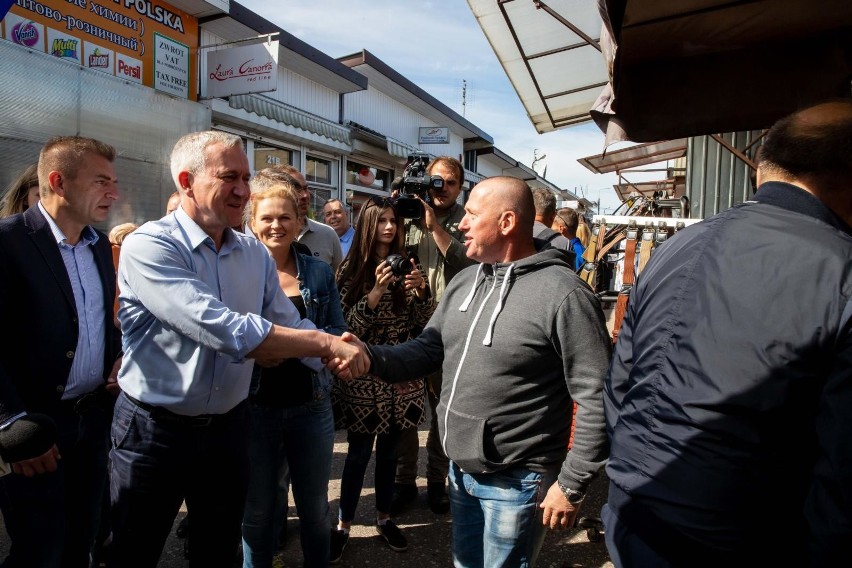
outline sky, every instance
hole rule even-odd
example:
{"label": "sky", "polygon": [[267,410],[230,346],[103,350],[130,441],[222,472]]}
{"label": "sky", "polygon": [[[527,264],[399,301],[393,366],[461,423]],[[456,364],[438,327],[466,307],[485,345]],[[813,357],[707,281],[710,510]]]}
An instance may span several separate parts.
{"label": "sky", "polygon": [[[465,0],[315,0],[308,2],[272,0],[241,0],[245,6],[329,56],[337,58],[366,49],[404,76],[490,135],[496,147],[525,165],[531,166],[535,156],[546,155],[546,180],[594,202],[600,200],[600,213],[610,213],[620,202],[611,185],[618,182],[616,174],[595,174],[578,163],[578,158],[600,154],[604,148],[604,134],[591,122],[545,134],[538,134],[470,8]],[[467,82],[466,104],[462,105],[463,82]],[[649,178],[636,174],[629,181],[641,181]]]}

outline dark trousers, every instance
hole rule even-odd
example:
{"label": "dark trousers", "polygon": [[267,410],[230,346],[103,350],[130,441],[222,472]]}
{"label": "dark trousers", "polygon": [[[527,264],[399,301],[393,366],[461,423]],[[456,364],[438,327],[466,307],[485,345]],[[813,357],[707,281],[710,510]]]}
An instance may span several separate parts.
{"label": "dark trousers", "polygon": [[240,539],[240,530],[249,476],[249,422],[248,405],[244,402],[225,414],[213,417],[208,424],[193,424],[162,418],[137,405],[122,394],[117,401],[112,429],[111,478],[112,521],[113,525],[112,567],[156,567],[177,513],[184,498],[192,514],[189,563],[191,567],[229,567],[233,565]]}
{"label": "dark trousers", "polygon": [[29,478],[13,473],[0,478],[0,507],[11,542],[9,555],[2,564],[3,568],[46,568],[50,567],[85,568],[89,567],[89,556],[99,524],[104,487],[106,483],[110,414],[106,409],[93,408],[82,414],[76,414],[70,407],[51,416],[55,422],[59,433],[58,445],[61,457],[56,472],[42,474]]}
{"label": "dark trousers", "polygon": [[612,561],[616,568],[639,568],[647,566],[652,566],[656,568],[674,568],[673,564],[659,554],[638,535],[630,530],[618,517],[606,503],[601,511],[602,519],[605,525],[605,542]]}
{"label": "dark trousers", "polygon": [[[439,418],[436,411],[440,397],[442,380],[442,375],[440,371],[427,377],[427,391],[431,420],[426,446],[427,455],[426,478],[429,483],[445,483],[449,469],[449,461],[442,447],[438,431],[438,422]],[[398,461],[395,482],[401,484],[416,485],[418,465],[419,439],[418,428],[412,427],[401,430],[398,448]]]}
{"label": "dark trousers", "polygon": [[396,450],[400,432],[392,426],[387,434],[367,434],[347,432],[348,448],[341,479],[341,492],[338,517],[341,521],[349,522],[353,520],[362,489],[366,470],[372,454],[374,440],[376,446],[375,469],[374,475],[376,508],[378,512],[389,513],[393,494],[393,481],[396,468]]}

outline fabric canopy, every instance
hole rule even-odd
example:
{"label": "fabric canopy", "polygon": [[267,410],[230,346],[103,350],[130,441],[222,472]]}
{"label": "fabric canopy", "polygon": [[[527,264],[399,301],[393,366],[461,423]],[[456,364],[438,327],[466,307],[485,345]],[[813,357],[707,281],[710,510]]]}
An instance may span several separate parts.
{"label": "fabric canopy", "polygon": [[624,140],[648,142],[715,133],[763,129],[791,111],[831,98],[849,97],[852,72],[852,1],[838,0],[598,0],[604,27],[600,42],[610,70],[610,82],[596,102],[590,114],[606,135],[607,143]]}

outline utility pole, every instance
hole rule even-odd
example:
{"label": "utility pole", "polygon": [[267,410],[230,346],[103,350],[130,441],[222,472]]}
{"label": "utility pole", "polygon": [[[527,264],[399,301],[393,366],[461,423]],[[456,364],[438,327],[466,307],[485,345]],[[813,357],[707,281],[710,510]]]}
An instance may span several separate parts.
{"label": "utility pole", "polygon": [[467,83],[465,79],[463,79],[462,82],[462,117],[465,117],[467,92]]}

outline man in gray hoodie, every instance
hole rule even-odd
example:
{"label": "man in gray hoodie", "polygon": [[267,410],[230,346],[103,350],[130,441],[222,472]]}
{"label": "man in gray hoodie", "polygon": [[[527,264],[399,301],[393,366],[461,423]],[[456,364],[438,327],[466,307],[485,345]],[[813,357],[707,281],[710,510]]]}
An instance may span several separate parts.
{"label": "man in gray hoodie", "polygon": [[[498,177],[485,180],[473,189],[460,224],[468,257],[482,263],[462,270],[448,285],[440,305],[420,337],[396,346],[370,346],[373,373],[392,381],[404,381],[443,369],[444,382],[437,414],[441,443],[451,461],[449,481],[453,529],[453,552],[455,567],[533,566],[547,528],[560,529],[572,527],[589,484],[606,459],[608,450],[603,413],[602,384],[609,363],[610,343],[599,301],[574,272],[563,252],[553,249],[537,251],[532,235],[534,205],[529,186],[516,178]],[[566,454],[572,423],[572,401],[578,404],[573,445]]]}

